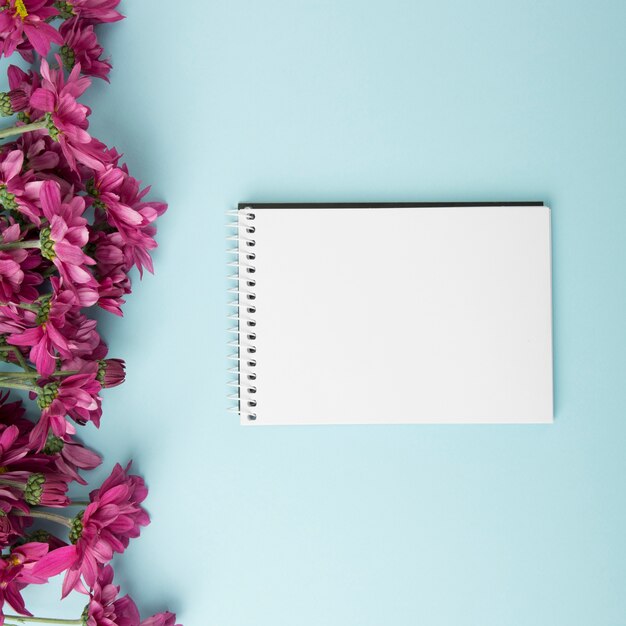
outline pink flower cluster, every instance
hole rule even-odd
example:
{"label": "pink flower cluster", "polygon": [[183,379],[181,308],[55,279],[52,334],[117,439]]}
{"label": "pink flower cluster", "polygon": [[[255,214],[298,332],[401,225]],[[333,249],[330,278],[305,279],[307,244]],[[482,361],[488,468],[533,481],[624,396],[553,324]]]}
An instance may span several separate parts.
{"label": "pink flower cluster", "polygon": [[[110,563],[150,521],[142,505],[148,493],[143,480],[118,464],[100,487],[90,492],[84,502],[71,500],[72,484],[87,485],[82,473],[100,465],[101,458],[75,438],[77,427],[91,422],[98,428],[102,414],[101,391],[125,382],[125,363],[110,357],[89,310],[96,306],[119,316],[130,289],[132,269],[153,271],[151,253],[155,247],[155,223],[167,205],[146,199],[149,190],[130,174],[119,153],[89,134],[90,109],[79,101],[95,77],[107,80],[111,65],[97,39],[98,24],[120,21],[119,0],[0,0],[0,55],[20,54],[31,67],[25,70],[11,64],[8,70],[8,90],[0,93],[0,115],[16,118],[13,126],[0,130],[0,138],[11,138],[0,146],[0,365],[0,388],[28,391],[35,413],[28,414],[22,403],[0,394],[0,626],[5,622],[6,604],[20,615],[30,616],[21,593],[28,584],[45,584],[50,577],[63,573],[63,598],[73,591],[85,594],[88,600],[81,620],[89,626],[173,626],[177,618],[167,611],[142,621],[135,603],[127,596],[119,597]],[[58,524],[64,533],[49,533],[38,524]]]}

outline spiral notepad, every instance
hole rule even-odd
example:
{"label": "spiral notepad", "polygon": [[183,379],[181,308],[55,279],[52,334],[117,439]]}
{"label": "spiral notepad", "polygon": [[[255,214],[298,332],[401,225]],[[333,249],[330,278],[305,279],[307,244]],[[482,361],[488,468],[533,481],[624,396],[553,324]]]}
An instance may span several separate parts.
{"label": "spiral notepad", "polygon": [[232,286],[231,399],[243,425],[394,423],[545,423],[553,420],[552,381],[550,209],[540,202],[521,203],[389,204],[242,204],[233,213]]}

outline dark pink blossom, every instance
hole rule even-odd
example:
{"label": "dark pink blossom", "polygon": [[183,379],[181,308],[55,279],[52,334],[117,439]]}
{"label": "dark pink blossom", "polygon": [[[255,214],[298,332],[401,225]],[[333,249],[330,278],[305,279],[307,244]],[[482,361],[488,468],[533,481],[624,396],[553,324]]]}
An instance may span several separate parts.
{"label": "dark pink blossom", "polygon": [[56,437],[63,437],[67,434],[75,434],[75,428],[65,419],[68,415],[74,422],[83,425],[90,421],[99,427],[102,410],[99,394],[102,387],[97,380],[97,364],[93,362],[92,366],[79,373],[46,384],[40,389],[37,401],[42,412],[39,420],[33,429],[30,436],[30,442],[37,450],[41,450],[45,445],[49,429]]}
{"label": "dark pink blossom", "polygon": [[112,566],[108,565],[101,568],[96,581],[90,594],[90,600],[86,612],[86,621],[85,626],[175,626],[176,616],[168,612],[158,614],[141,621],[139,612],[135,603],[128,595],[119,598],[120,587],[113,584],[114,573]]}
{"label": "dark pink blossom", "polygon": [[7,6],[0,13],[0,41],[2,48],[2,54],[6,57],[11,56],[18,46],[21,53],[33,49],[42,56],[47,56],[52,43],[62,44],[63,40],[57,30],[47,23],[48,19],[58,15],[58,11],[53,6],[51,0],[8,0]]}
{"label": "dark pink blossom", "polygon": [[91,243],[94,249],[93,257],[96,262],[94,273],[98,283],[98,305],[102,308],[117,315],[122,315],[121,307],[125,303],[124,296],[131,293],[131,283],[128,273],[124,251],[125,244],[119,232],[105,233],[99,229],[91,234]]}
{"label": "dark pink blossom", "polygon": [[24,161],[24,153],[20,150],[12,150],[0,155],[0,205],[9,210],[20,212],[36,225],[40,224],[41,212],[36,203],[38,199],[42,185],[41,181],[33,181],[30,176],[21,175]]}
{"label": "dark pink blossom", "polygon": [[181,626],[180,624],[176,624],[176,615],[170,612],[166,611],[155,615],[146,619],[140,622],[140,626]]}
{"label": "dark pink blossom", "polygon": [[71,292],[62,288],[59,278],[52,278],[52,283],[53,293],[40,299],[38,312],[8,307],[4,315],[13,314],[13,328],[9,324],[6,316],[4,322],[0,321],[0,332],[10,332],[7,340],[9,344],[24,347],[30,347],[30,359],[35,365],[39,373],[45,377],[50,376],[55,369],[57,353],[69,359],[72,355],[68,341],[63,331],[66,326],[66,316],[76,301],[75,295]]}
{"label": "dark pink blossom", "polygon": [[[106,159],[100,143],[93,140],[87,131],[88,125],[87,118],[91,111],[87,106],[80,104],[77,100],[91,84],[90,79],[81,75],[81,66],[77,63],[66,79],[63,69],[51,69],[46,60],[42,58],[41,65],[42,86],[34,91],[30,99],[31,106],[45,112],[48,131],[53,140],[58,141],[67,161],[72,169],[77,170],[77,161],[95,170],[102,168]],[[62,60],[57,56],[58,63],[62,66]]]}
{"label": "dark pink blossom", "polygon": [[88,482],[79,474],[79,470],[92,470],[101,464],[102,460],[98,454],[83,445],[67,434],[61,437],[53,435],[48,435],[45,446],[42,450],[43,454],[51,457],[53,461],[55,469],[64,477],[69,481],[75,481],[85,486]]}
{"label": "dark pink blossom", "polygon": [[42,583],[46,581],[33,573],[35,567],[48,552],[50,546],[46,543],[32,542],[13,548],[10,554],[0,559],[0,624],[4,624],[4,615],[1,611],[4,603],[9,604],[18,614],[32,616],[25,606],[21,592],[29,583]]}
{"label": "dark pink blossom", "polygon": [[70,72],[78,62],[83,75],[97,77],[108,81],[108,75],[111,69],[111,62],[107,59],[102,59],[103,49],[99,43],[92,24],[85,24],[85,21],[74,17],[64,22],[58,30],[65,40],[60,52],[65,68]]}
{"label": "dark pink blossom", "polygon": [[121,385],[125,380],[125,363],[122,359],[112,358],[107,359],[103,359],[99,361],[98,380],[101,384],[103,388],[109,388]]}
{"label": "dark pink blossom", "polygon": [[[45,281],[40,273],[41,257],[38,251],[34,249],[17,249],[0,250],[0,306],[10,302],[16,303],[20,302],[31,303],[39,297],[38,287]],[[23,239],[23,232],[20,226],[11,217],[0,219],[0,243],[5,244],[15,243]]]}
{"label": "dark pink blossom", "polygon": [[152,223],[167,210],[167,204],[159,202],[147,202],[143,199],[150,190],[149,186],[141,191],[139,181],[128,174],[127,170],[124,166],[120,168],[112,168],[97,172],[93,184],[88,184],[87,190],[94,199],[94,206],[97,211],[96,219],[107,222],[118,231],[122,240],[126,269],[136,265],[141,276],[144,268],[153,273],[153,268],[150,252],[158,246],[154,238],[156,231]]}
{"label": "dark pink blossom", "polygon": [[88,23],[108,23],[117,21],[123,19],[124,16],[114,9],[119,5],[120,0],[69,0],[64,2],[57,3],[63,18],[68,19],[77,16]]}
{"label": "dark pink blossom", "polygon": [[96,585],[101,566],[107,565],[115,553],[122,553],[128,545],[130,539],[139,536],[141,527],[149,524],[149,515],[140,505],[147,497],[147,489],[142,477],[128,474],[130,463],[125,470],[118,463],[100,488],[90,493],[90,503],[84,511],[78,515],[73,524],[73,529],[70,535],[73,545],[54,550],[41,560],[35,571],[37,575],[47,578],[65,571],[62,594],[64,598],[71,590],[82,587],[82,579],[90,589]]}
{"label": "dark pink blossom", "polygon": [[82,248],[87,244],[89,236],[87,221],[83,215],[85,211],[85,200],[79,196],[74,196],[67,202],[62,202],[59,185],[52,181],[45,181],[41,188],[41,203],[43,214],[48,220],[49,226],[42,228],[40,236],[42,256],[53,262],[68,288],[72,289],[80,305],[89,306],[98,301],[97,284],[92,274],[88,271],[86,266],[95,264],[95,261],[84,253]]}
{"label": "dark pink blossom", "polygon": [[[28,251],[24,249],[17,249],[13,250],[4,250],[0,251],[0,298],[3,303],[12,301],[21,290],[25,275],[21,264],[28,258]],[[20,227],[16,223],[2,231],[1,243],[12,243],[20,239]]]}

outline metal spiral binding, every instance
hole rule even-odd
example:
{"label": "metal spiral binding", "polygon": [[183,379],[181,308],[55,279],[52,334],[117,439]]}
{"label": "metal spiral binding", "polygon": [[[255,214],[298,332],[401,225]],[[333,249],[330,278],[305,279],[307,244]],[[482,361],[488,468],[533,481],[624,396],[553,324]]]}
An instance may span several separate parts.
{"label": "metal spiral binding", "polygon": [[[235,297],[227,303],[232,312],[228,315],[228,319],[236,323],[228,329],[228,333],[236,337],[227,343],[232,350],[228,355],[228,359],[236,364],[227,370],[231,378],[227,383],[229,387],[234,388],[238,391],[226,397],[234,404],[227,410],[245,417],[250,421],[255,421],[257,416],[254,410],[257,404],[253,396],[257,393],[254,384],[256,380],[256,348],[255,344],[256,336],[254,315],[256,311],[256,294],[253,290],[256,285],[254,260],[256,259],[254,234],[256,229],[252,223],[256,217],[249,206],[241,210],[231,210],[226,213],[232,219],[226,227],[236,230],[236,234],[226,238],[234,245],[226,251],[234,260],[227,263],[228,267],[236,269],[227,279],[237,284],[227,291]],[[246,397],[241,393],[245,390]]]}

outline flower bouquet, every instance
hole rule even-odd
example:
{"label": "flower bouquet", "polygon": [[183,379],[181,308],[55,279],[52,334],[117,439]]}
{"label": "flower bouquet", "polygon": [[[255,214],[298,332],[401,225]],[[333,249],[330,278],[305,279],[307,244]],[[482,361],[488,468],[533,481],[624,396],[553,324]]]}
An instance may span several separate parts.
{"label": "flower bouquet", "polygon": [[[82,500],[69,499],[71,485],[88,485],[81,472],[98,467],[102,459],[76,438],[77,427],[92,421],[97,428],[102,414],[100,391],[123,383],[126,369],[122,360],[107,357],[107,347],[98,333],[97,322],[85,313],[96,306],[121,316],[125,297],[131,292],[130,269],[153,271],[150,253],[155,247],[155,221],[166,209],[166,204],[145,199],[149,190],[131,176],[119,153],[89,134],[90,109],[79,101],[94,77],[107,81],[111,65],[98,41],[96,26],[121,20],[117,0],[5,0],[0,6],[0,53],[4,56],[19,55],[25,63],[8,67],[8,89],[0,94],[0,115],[14,119],[0,134],[0,220],[0,388],[0,446],[0,625],[35,623],[84,624],[88,626],[173,626],[176,617],[167,611],[141,621],[136,605],[113,584],[112,557],[122,552],[150,520],[142,505],[148,493],[143,479],[131,473],[131,466],[116,465],[109,477]],[[39,585],[64,572],[62,596],[77,592],[85,595],[85,611],[73,620],[31,616],[20,593],[29,585]],[[12,389],[26,393],[33,411],[29,416],[22,400],[8,397]]]}

